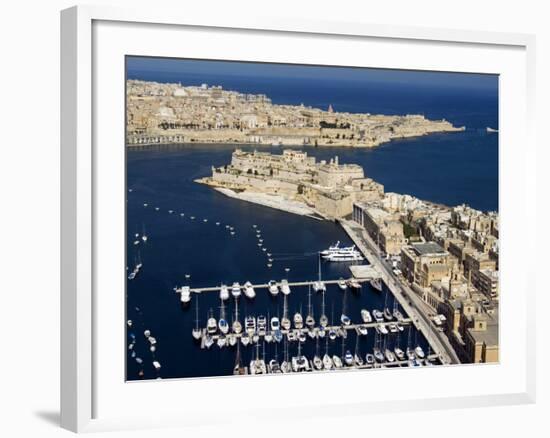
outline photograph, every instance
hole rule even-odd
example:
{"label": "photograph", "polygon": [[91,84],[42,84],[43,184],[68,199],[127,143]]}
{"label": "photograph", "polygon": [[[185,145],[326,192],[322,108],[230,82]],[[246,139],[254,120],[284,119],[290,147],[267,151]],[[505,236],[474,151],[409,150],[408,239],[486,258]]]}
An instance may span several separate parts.
{"label": "photograph", "polygon": [[126,249],[125,294],[126,381],[362,370],[367,373],[377,370],[499,363],[499,74],[388,69],[333,65],[316,65],[136,56],[125,56],[125,154]]}

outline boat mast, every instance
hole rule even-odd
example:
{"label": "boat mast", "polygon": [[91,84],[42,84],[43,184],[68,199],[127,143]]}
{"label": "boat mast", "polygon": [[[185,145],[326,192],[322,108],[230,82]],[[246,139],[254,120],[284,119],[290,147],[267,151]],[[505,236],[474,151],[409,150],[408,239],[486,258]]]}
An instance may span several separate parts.
{"label": "boat mast", "polygon": [[197,294],[196,305],[196,329],[198,332],[199,328],[199,303],[198,296]]}
{"label": "boat mast", "polygon": [[312,312],[311,297],[311,284],[309,284],[308,287],[308,316],[312,316]]}

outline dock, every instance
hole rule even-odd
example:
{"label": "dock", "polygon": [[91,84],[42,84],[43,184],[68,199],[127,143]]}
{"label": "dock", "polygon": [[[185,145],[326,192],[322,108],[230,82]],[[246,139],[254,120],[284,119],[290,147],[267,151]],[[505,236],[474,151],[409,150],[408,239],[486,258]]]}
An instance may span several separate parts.
{"label": "dock", "polygon": [[[372,270],[368,272],[373,275],[366,277],[357,278],[355,277],[346,279],[342,279],[347,282],[353,279],[355,281],[359,283],[363,283],[371,280],[377,278],[381,278],[377,271]],[[213,287],[196,288],[192,288],[189,290],[193,293],[198,294],[209,292],[218,292],[221,290],[221,286],[211,286]],[[312,286],[318,281],[316,280],[312,281],[303,281],[289,282],[288,285],[290,287],[297,287]],[[269,286],[266,282],[265,284],[254,284],[251,286],[255,289],[264,289],[268,291]],[[323,280],[322,282],[326,285],[333,285],[337,284],[343,280],[339,279],[337,280]],[[232,286],[227,284],[228,289],[231,290]],[[244,289],[244,285],[240,285],[240,290]],[[276,284],[280,288],[281,284],[280,282]]]}

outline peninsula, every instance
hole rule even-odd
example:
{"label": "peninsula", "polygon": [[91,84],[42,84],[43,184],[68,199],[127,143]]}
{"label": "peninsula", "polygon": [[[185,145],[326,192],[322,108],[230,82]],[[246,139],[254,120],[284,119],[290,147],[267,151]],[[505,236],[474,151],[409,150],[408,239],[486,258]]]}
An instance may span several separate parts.
{"label": "peninsula", "polygon": [[129,147],[158,144],[205,143],[231,143],[238,144],[373,147],[393,139],[426,135],[431,133],[463,131],[465,127],[456,127],[446,120],[428,120],[422,115],[377,115],[366,113],[337,112],[329,105],[326,110],[302,105],[286,105],[274,104],[269,97],[263,94],[248,94],[226,90],[219,86],[184,86],[178,83],[161,83],[136,80],[128,80],[126,89],[127,99],[127,123],[126,142]]}

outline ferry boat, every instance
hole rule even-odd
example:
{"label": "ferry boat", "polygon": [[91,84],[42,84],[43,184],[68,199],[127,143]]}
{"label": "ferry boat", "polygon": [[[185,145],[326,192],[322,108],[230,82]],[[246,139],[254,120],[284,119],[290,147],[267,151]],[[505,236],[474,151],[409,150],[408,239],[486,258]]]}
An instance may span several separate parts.
{"label": "ferry boat", "polygon": [[276,282],[274,280],[270,280],[268,283],[268,289],[272,296],[276,296],[279,292],[279,289]]}
{"label": "ferry boat", "polygon": [[225,301],[226,300],[229,298],[229,292],[228,287],[224,284],[222,284],[220,288],[220,299]]}
{"label": "ferry boat", "polygon": [[251,299],[255,297],[256,295],[255,291],[250,281],[247,281],[244,285],[244,290],[245,296]]}
{"label": "ferry boat", "polygon": [[333,249],[329,248],[329,250],[325,250],[321,252],[321,257],[325,260],[331,262],[345,262],[360,261],[364,260],[364,259],[360,252],[355,249],[355,245],[350,247]]}
{"label": "ferry boat", "polygon": [[234,282],[232,286],[232,288],[231,292],[233,296],[234,297],[236,298],[240,296],[241,294],[241,290],[240,285],[238,282]]}
{"label": "ferry boat", "polygon": [[285,295],[289,295],[291,291],[288,282],[288,280],[284,279],[282,279],[280,284],[281,288],[281,292]]}
{"label": "ferry boat", "polygon": [[381,279],[380,278],[376,278],[369,281],[370,285],[377,291],[381,292],[383,288]]}
{"label": "ferry boat", "polygon": [[368,310],[364,309],[361,310],[361,315],[363,322],[367,324],[372,322],[372,318],[370,313]]}

